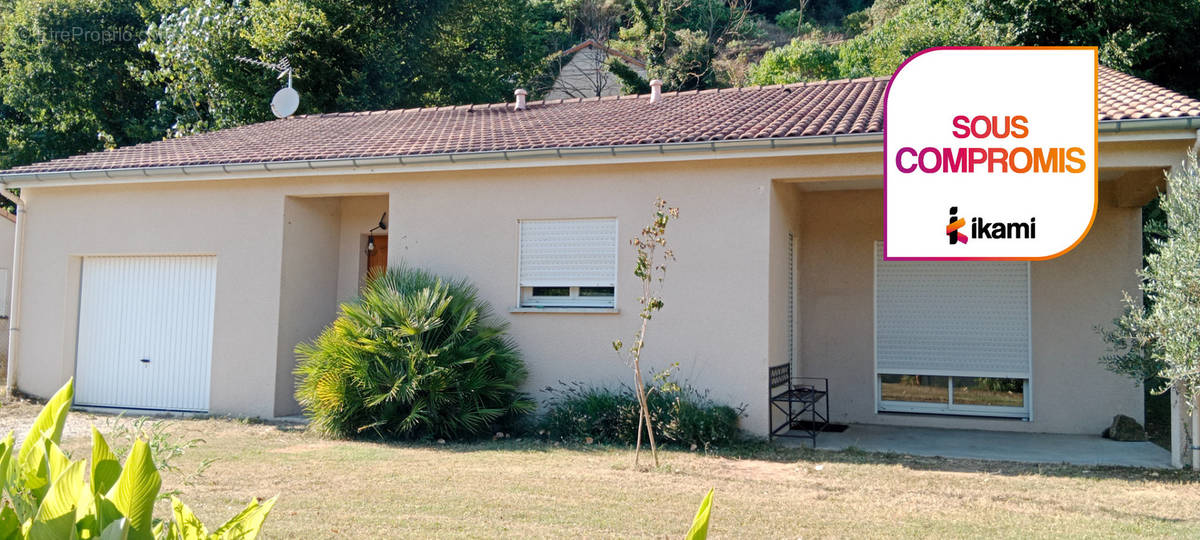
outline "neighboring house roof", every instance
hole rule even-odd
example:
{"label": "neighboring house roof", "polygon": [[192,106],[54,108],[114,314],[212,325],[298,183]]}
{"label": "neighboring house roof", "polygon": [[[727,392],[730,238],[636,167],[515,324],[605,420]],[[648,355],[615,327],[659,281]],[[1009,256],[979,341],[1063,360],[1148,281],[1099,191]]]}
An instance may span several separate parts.
{"label": "neighboring house roof", "polygon": [[[371,112],[306,115],[87,154],[10,169],[1,175],[216,165],[249,164],[384,157],[399,157],[489,152],[763,139],[874,133],[883,131],[883,101],[887,77],[759,87],[664,93],[661,102],[652,104],[646,95],[531,102],[526,110],[516,111],[508,103]],[[1200,117],[1200,102],[1112,69],[1100,68],[1099,118],[1103,121],[1147,118]]]}
{"label": "neighboring house roof", "polygon": [[624,53],[589,38],[586,40],[562,52],[562,56],[569,56],[585,48],[592,47],[605,51],[607,54],[621,58],[624,62],[633,66],[644,69],[646,67],[644,62]]}

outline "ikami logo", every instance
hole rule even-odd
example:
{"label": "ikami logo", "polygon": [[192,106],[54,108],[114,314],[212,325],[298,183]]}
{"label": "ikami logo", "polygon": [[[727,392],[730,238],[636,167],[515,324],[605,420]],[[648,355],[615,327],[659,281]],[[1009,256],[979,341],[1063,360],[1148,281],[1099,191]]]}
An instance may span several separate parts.
{"label": "ikami logo", "polygon": [[967,226],[967,219],[958,217],[958,206],[951,206],[949,210],[949,222],[945,229],[949,244],[953,245],[958,244],[966,245],[971,238],[980,239],[1036,239],[1036,217],[1032,217],[1026,222],[988,222],[980,217],[970,217],[970,237],[962,231]]}
{"label": "ikami logo", "polygon": [[949,223],[946,228],[946,233],[949,238],[949,243],[953,245],[958,243],[967,244],[969,239],[966,235],[959,231],[965,224],[965,219],[957,217],[958,208],[956,206],[949,209],[950,214]]}

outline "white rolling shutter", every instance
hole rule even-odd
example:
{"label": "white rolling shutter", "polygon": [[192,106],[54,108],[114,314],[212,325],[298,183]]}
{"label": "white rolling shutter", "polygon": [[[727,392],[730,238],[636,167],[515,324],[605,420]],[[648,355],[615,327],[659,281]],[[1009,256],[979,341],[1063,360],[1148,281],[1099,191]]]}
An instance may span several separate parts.
{"label": "white rolling shutter", "polygon": [[568,220],[520,220],[520,234],[519,283],[521,287],[615,287],[617,267],[617,221],[613,219],[572,219]]}
{"label": "white rolling shutter", "polygon": [[875,285],[876,373],[1020,378],[1027,379],[1031,376],[1029,263],[1025,262],[987,261],[883,261],[882,242],[876,244]]}

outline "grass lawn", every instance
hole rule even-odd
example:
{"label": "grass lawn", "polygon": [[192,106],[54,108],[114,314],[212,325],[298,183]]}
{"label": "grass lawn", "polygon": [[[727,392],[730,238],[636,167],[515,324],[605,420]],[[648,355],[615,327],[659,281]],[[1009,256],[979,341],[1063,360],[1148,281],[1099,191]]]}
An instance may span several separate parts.
{"label": "grass lawn", "polygon": [[[1200,478],[1187,472],[1029,465],[845,452],[833,453],[752,445],[718,457],[675,451],[663,454],[663,467],[634,469],[628,449],[590,446],[563,447],[528,439],[466,444],[386,444],[322,440],[299,427],[207,419],[169,421],[168,431],[180,439],[204,439],[174,462],[181,470],[165,475],[164,488],[182,487],[185,501],[212,526],[235,514],[249,498],[281,495],[265,529],[268,538],[383,537],[682,537],[705,491],[716,488],[711,534],[714,538],[883,537],[1195,537],[1200,529]],[[208,459],[217,460],[198,478],[181,487],[182,478]],[[81,432],[64,443],[77,456],[89,447]],[[107,419],[92,419],[103,430]]]}

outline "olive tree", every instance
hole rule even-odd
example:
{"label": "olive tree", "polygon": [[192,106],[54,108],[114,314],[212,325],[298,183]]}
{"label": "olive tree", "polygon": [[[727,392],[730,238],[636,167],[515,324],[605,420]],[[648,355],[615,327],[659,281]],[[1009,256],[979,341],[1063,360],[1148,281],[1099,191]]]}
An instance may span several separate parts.
{"label": "olive tree", "polygon": [[[1186,402],[1193,404],[1193,417],[1200,412],[1194,405],[1200,397],[1200,271],[1200,169],[1195,152],[1190,152],[1183,165],[1172,170],[1167,177],[1168,190],[1160,199],[1160,206],[1165,217],[1165,237],[1151,240],[1154,248],[1146,255],[1140,288],[1145,298],[1144,303],[1125,294],[1126,313],[1115,321],[1115,328],[1102,331],[1112,353],[1102,359],[1111,370],[1142,380],[1159,379],[1165,383],[1152,391],[1161,393],[1174,388]],[[1200,466],[1193,457],[1193,468]]]}

